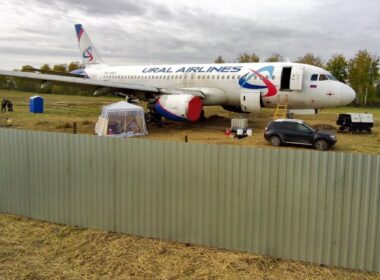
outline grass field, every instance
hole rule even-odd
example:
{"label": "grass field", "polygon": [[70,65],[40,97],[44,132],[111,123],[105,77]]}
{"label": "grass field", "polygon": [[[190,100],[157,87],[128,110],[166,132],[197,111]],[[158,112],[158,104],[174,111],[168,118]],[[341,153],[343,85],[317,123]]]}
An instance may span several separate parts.
{"label": "grass field", "polygon": [[250,254],[220,250],[208,247],[149,239],[114,233],[109,233],[54,224],[0,214],[0,279],[262,279],[353,279],[380,279],[380,274],[363,272],[272,258]]}
{"label": "grass field", "polygon": [[[72,132],[73,121],[77,122],[78,133],[87,134],[94,134],[94,127],[103,105],[122,100],[115,97],[104,97],[57,95],[42,94],[45,100],[45,114],[29,114],[29,98],[33,93],[1,90],[0,99],[4,97],[11,99],[14,104],[15,113],[0,114],[0,124],[6,124],[6,118],[10,118],[14,128],[43,131]],[[249,124],[254,130],[253,136],[239,140],[226,137],[223,132],[230,124],[230,119],[237,116],[237,114],[228,112],[219,107],[205,107],[205,113],[208,120],[201,123],[168,123],[166,127],[149,126],[149,139],[177,141],[184,141],[184,136],[188,136],[190,142],[240,145],[261,147],[270,145],[263,138],[263,130],[265,126],[271,119],[274,110],[265,109],[261,113],[249,116]],[[333,151],[361,152],[375,154],[380,154],[380,123],[376,120],[380,120],[380,109],[346,108],[324,109],[320,114],[311,116],[298,116],[312,125],[320,127],[325,127],[337,130],[336,121],[339,112],[368,112],[374,114],[375,119],[375,126],[372,134],[337,134],[338,142]],[[293,149],[298,147],[287,147]]]}

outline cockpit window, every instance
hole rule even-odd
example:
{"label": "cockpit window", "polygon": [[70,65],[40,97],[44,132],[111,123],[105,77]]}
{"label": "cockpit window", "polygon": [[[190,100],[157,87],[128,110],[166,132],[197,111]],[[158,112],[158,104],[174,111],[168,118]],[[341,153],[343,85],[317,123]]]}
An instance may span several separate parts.
{"label": "cockpit window", "polygon": [[330,80],[337,81],[337,79],[331,74],[327,74],[328,79]]}
{"label": "cockpit window", "polygon": [[317,81],[318,79],[318,74],[313,74],[311,77],[311,81]]}
{"label": "cockpit window", "polygon": [[325,74],[321,74],[319,77],[319,81],[321,81],[328,80],[327,76]]}

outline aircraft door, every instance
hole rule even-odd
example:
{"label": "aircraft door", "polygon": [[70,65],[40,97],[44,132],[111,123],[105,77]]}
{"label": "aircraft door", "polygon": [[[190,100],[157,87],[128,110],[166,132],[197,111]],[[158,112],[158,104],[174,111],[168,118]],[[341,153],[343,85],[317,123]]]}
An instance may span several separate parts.
{"label": "aircraft door", "polygon": [[241,109],[243,112],[247,112],[251,113],[255,112],[259,112],[261,108],[261,95],[260,91],[256,90],[248,90],[242,89],[240,95],[240,99]]}
{"label": "aircraft door", "polygon": [[292,68],[291,72],[290,85],[290,90],[302,90],[303,81],[304,67],[305,66],[299,65],[294,65]]}
{"label": "aircraft door", "polygon": [[283,67],[282,71],[281,80],[281,90],[285,91],[298,90],[302,90],[304,68],[304,66],[300,65],[299,65],[294,65],[290,67]]}

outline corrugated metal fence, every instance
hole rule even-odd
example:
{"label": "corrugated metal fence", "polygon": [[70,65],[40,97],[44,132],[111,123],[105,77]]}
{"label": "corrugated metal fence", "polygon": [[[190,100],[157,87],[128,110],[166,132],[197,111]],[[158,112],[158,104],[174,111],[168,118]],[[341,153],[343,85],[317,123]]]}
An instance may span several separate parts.
{"label": "corrugated metal fence", "polygon": [[242,147],[153,141],[138,139],[117,139],[78,135],[21,131],[0,128],[0,212],[14,214],[48,221],[138,235],[207,245],[279,257],[380,272],[380,156],[282,149],[259,149]]}

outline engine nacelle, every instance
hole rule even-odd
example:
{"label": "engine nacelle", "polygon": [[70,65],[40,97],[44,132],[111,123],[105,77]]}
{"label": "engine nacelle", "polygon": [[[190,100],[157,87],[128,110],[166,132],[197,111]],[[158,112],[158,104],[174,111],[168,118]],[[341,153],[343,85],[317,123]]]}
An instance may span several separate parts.
{"label": "engine nacelle", "polygon": [[168,119],[176,121],[189,121],[193,122],[197,121],[201,117],[203,106],[201,98],[199,97],[187,94],[182,95],[163,95],[158,98],[154,105],[155,111],[162,116]]}

